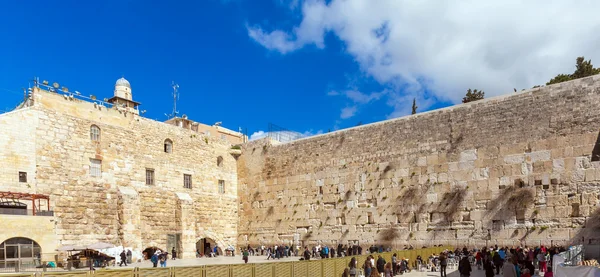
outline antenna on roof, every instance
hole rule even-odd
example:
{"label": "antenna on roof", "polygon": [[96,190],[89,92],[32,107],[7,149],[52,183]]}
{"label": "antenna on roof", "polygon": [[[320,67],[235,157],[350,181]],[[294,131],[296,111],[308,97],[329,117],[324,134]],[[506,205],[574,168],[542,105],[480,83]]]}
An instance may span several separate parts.
{"label": "antenna on roof", "polygon": [[178,112],[176,108],[177,101],[179,97],[179,95],[178,91],[179,85],[177,84],[173,81],[172,83],[173,93],[172,92],[173,97],[173,101],[174,101],[173,105],[173,109],[172,114],[168,116],[173,118],[177,117]]}

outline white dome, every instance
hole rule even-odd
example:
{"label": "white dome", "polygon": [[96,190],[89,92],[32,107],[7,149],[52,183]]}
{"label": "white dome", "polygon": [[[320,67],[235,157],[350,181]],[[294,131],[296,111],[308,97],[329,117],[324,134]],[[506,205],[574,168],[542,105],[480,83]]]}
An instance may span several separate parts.
{"label": "white dome", "polygon": [[122,77],[123,78],[118,79],[116,82],[115,86],[123,86],[127,87],[131,89],[131,87],[129,81]]}

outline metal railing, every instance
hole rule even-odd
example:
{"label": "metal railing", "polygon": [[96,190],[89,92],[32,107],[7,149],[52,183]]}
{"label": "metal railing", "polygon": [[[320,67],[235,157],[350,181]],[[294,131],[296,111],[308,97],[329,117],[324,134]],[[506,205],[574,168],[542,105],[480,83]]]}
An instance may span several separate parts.
{"label": "metal railing", "polygon": [[4,273],[27,272],[36,272],[57,271],[64,271],[64,269],[54,266],[50,263],[46,262],[42,262],[36,259],[31,259],[33,260],[28,260],[0,261],[0,273]]}
{"label": "metal railing", "polygon": [[[11,215],[16,215],[33,216],[33,210],[29,209],[18,209],[4,208],[0,208],[0,214]],[[41,210],[37,210],[35,216],[54,216],[54,211]]]}
{"label": "metal railing", "polygon": [[[10,276],[27,277],[119,277],[236,277],[303,277],[307,276],[314,277],[320,277],[341,276],[344,271],[348,266],[352,258],[356,259],[357,268],[361,268],[365,262],[368,255],[362,255],[358,256],[349,256],[338,258],[333,258],[305,261],[262,263],[239,264],[229,265],[213,265],[178,267],[154,268],[112,269],[98,269],[90,271],[38,272],[34,273],[10,275]],[[380,254],[387,261],[392,261],[392,254],[396,254],[399,260],[405,258],[409,260],[409,264],[413,264],[417,256],[421,256],[424,259],[432,254],[439,253],[445,249],[444,247],[429,248],[378,253],[371,254],[377,259]],[[417,270],[417,268],[412,268],[412,270]]]}

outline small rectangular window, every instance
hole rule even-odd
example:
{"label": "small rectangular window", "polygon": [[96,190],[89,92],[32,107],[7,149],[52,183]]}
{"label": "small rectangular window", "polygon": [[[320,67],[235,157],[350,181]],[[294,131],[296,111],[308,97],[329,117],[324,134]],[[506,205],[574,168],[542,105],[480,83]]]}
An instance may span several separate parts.
{"label": "small rectangular window", "polygon": [[154,185],[154,170],[152,169],[146,169],[146,185]]}
{"label": "small rectangular window", "polygon": [[224,180],[220,180],[219,179],[218,184],[219,193],[224,194],[225,192],[225,184]]}
{"label": "small rectangular window", "polygon": [[27,181],[27,172],[19,172],[19,182],[26,183]]}
{"label": "small rectangular window", "polygon": [[374,220],[373,215],[371,212],[368,212],[367,215],[368,220],[368,224],[374,224]]}
{"label": "small rectangular window", "polygon": [[191,189],[192,187],[192,176],[189,174],[184,174],[184,188],[186,188]]}
{"label": "small rectangular window", "polygon": [[321,185],[319,188],[319,194],[322,195],[323,195],[323,188]]}
{"label": "small rectangular window", "polygon": [[90,175],[93,177],[101,177],[102,172],[101,167],[102,161],[97,159],[90,159]]}

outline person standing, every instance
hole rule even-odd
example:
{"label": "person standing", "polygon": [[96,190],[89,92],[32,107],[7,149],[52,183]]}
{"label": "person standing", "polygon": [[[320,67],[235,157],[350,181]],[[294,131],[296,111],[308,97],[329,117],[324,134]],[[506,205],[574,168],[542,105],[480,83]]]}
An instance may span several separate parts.
{"label": "person standing", "polygon": [[122,266],[124,264],[126,267],[127,265],[127,258],[125,250],[123,250],[120,255],[121,262],[120,262],[119,266]]}
{"label": "person standing", "polygon": [[131,249],[128,249],[126,255],[127,253],[126,257],[127,255],[127,261],[130,265],[132,262],[132,253]]}
{"label": "person standing", "polygon": [[489,253],[484,257],[483,264],[483,268],[485,271],[485,276],[488,277],[494,277],[494,267],[491,260],[492,260],[491,256]]}
{"label": "person standing", "polygon": [[246,248],[243,252],[243,259],[246,264],[248,263],[249,255],[248,251]]}
{"label": "person standing", "polygon": [[350,262],[349,265],[349,273],[351,277],[355,277],[358,276],[357,268],[356,267],[357,261],[355,257],[352,257]]}
{"label": "person standing", "polygon": [[458,269],[460,273],[460,277],[469,277],[472,270],[471,265],[471,264],[467,255],[464,255],[460,262],[459,261],[459,265]]}
{"label": "person standing", "polygon": [[540,275],[542,272],[546,272],[547,269],[546,268],[547,266],[546,253],[542,251],[544,250],[540,250],[540,251],[537,256],[537,258],[539,265],[539,269]]}
{"label": "person standing", "polygon": [[386,263],[385,259],[380,255],[379,254],[377,261],[377,266],[376,266],[379,273],[383,273],[384,272],[384,268]]}
{"label": "person standing", "polygon": [[516,269],[517,263],[517,256],[515,255],[511,255],[513,256],[509,256],[509,257],[505,263],[503,265],[503,276],[506,277],[518,277]]}
{"label": "person standing", "polygon": [[153,268],[154,267],[156,268],[158,264],[158,255],[156,251],[152,256],[151,259],[150,259],[153,264]]}
{"label": "person standing", "polygon": [[304,260],[308,261],[309,259],[310,261],[311,254],[309,250],[308,251],[308,247],[305,247],[305,250],[303,254]]}
{"label": "person standing", "polygon": [[160,266],[161,267],[166,267],[167,260],[167,256],[168,252],[167,252],[163,253],[163,254],[159,256]]}
{"label": "person standing", "polygon": [[493,256],[493,262],[495,266],[496,270],[496,275],[499,275],[500,273],[500,269],[503,268],[503,258],[500,257],[499,251],[497,251]]}
{"label": "person standing", "polygon": [[363,266],[363,271],[364,269],[365,276],[370,276],[372,271],[372,264],[370,259],[372,258],[368,257],[367,258]]}
{"label": "person standing", "polygon": [[383,274],[384,272],[384,277],[393,277],[394,275],[392,269],[392,263],[388,262],[385,266],[384,270]]}
{"label": "person standing", "polygon": [[446,252],[442,252],[439,256],[438,258],[440,262],[440,271],[441,277],[446,277],[447,275],[446,271],[447,265],[447,260],[448,258]]}
{"label": "person standing", "polygon": [[175,260],[177,256],[177,254],[174,246],[172,249],[172,253],[171,251],[172,255],[172,260]]}

